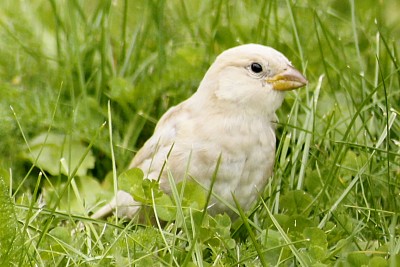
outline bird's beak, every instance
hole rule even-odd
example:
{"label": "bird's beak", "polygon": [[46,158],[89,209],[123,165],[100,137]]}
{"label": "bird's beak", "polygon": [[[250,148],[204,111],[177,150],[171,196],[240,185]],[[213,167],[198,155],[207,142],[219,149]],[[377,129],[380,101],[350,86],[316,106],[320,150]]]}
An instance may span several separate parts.
{"label": "bird's beak", "polygon": [[266,81],[271,84],[274,90],[285,91],[292,90],[306,85],[308,81],[307,80],[299,71],[291,66],[288,66],[285,70],[277,74],[272,77],[267,78]]}

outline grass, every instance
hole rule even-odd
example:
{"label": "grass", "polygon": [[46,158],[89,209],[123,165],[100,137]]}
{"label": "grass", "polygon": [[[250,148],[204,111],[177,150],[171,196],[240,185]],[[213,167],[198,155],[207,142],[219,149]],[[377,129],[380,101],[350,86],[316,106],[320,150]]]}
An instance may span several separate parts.
{"label": "grass", "polygon": [[[394,0],[382,1],[260,1],[134,1],[15,1],[7,0],[0,3],[0,183],[1,187],[0,208],[0,265],[35,266],[234,266],[398,266],[400,261],[399,218],[400,166],[400,95],[398,3]],[[90,220],[89,213],[113,194],[115,180],[125,169],[135,152],[151,134],[158,119],[167,109],[191,95],[217,54],[230,47],[249,42],[266,44],[283,52],[308,78],[309,86],[288,94],[278,114],[280,122],[277,132],[278,142],[274,175],[253,212],[239,210],[241,218],[233,221],[226,215],[211,216],[200,211],[205,200],[195,194],[197,189],[185,184],[196,197],[192,200],[176,186],[170,200],[180,203],[172,212],[161,200],[155,212],[172,222],[159,221],[155,225],[124,222],[111,217],[108,222]],[[150,203],[158,203],[159,194],[147,196]]]}

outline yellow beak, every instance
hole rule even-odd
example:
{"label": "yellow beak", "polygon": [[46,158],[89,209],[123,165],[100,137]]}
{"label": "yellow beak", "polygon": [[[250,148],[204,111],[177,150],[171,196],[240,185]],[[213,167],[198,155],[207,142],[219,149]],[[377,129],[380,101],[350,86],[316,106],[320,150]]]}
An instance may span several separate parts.
{"label": "yellow beak", "polygon": [[292,90],[306,85],[308,81],[307,80],[298,70],[290,66],[288,66],[285,70],[277,74],[272,77],[267,78],[266,81],[267,82],[271,84],[274,90],[285,91]]}

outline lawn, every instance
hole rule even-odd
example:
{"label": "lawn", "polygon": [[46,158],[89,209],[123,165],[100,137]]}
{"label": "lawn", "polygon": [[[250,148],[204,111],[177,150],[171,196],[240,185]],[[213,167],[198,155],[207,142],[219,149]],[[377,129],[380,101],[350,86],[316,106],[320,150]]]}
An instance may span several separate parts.
{"label": "lawn", "polygon": [[[0,4],[0,213],[0,266],[353,266],[400,266],[400,119],[400,70],[399,63],[400,31],[400,1],[278,0],[187,1],[179,0],[118,1],[46,0],[19,1],[3,0]],[[166,211],[162,206],[154,207],[160,218],[155,223],[126,221],[113,217],[103,220],[90,219],[90,214],[113,196],[117,180],[141,174],[125,172],[132,157],[151,134],[157,121],[165,111],[193,94],[206,71],[217,55],[226,49],[243,43],[259,43],[273,47],[285,54],[310,82],[305,88],[287,93],[284,103],[278,111],[277,150],[273,177],[252,210],[244,211],[239,218],[231,218],[225,214],[212,216],[192,204],[201,198],[195,185],[187,195],[175,191],[169,200],[177,206]]]}

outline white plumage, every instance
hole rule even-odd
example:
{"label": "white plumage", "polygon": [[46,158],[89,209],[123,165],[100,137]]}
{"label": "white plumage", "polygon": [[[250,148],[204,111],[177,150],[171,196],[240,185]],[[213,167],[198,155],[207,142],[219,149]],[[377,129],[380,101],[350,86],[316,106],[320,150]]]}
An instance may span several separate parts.
{"label": "white plumage", "polygon": [[[275,110],[281,106],[284,96],[284,91],[304,86],[307,82],[303,75],[295,69],[284,55],[272,48],[255,44],[248,44],[229,49],[220,54],[205,75],[197,91],[189,99],[170,109],[161,117],[152,136],[136,154],[129,166],[141,168],[149,179],[157,179],[165,161],[167,165],[161,175],[160,186],[166,192],[170,192],[167,176],[167,170],[171,172],[177,183],[188,175],[208,188],[220,153],[221,161],[213,190],[215,194],[234,206],[231,193],[235,195],[243,209],[247,209],[262,191],[272,173],[275,155]],[[97,218],[107,216],[118,205],[118,216],[131,218],[137,211],[139,206],[127,192],[119,191],[116,197],[108,204],[95,213],[92,217]],[[231,212],[224,204],[212,198],[211,212]]]}

